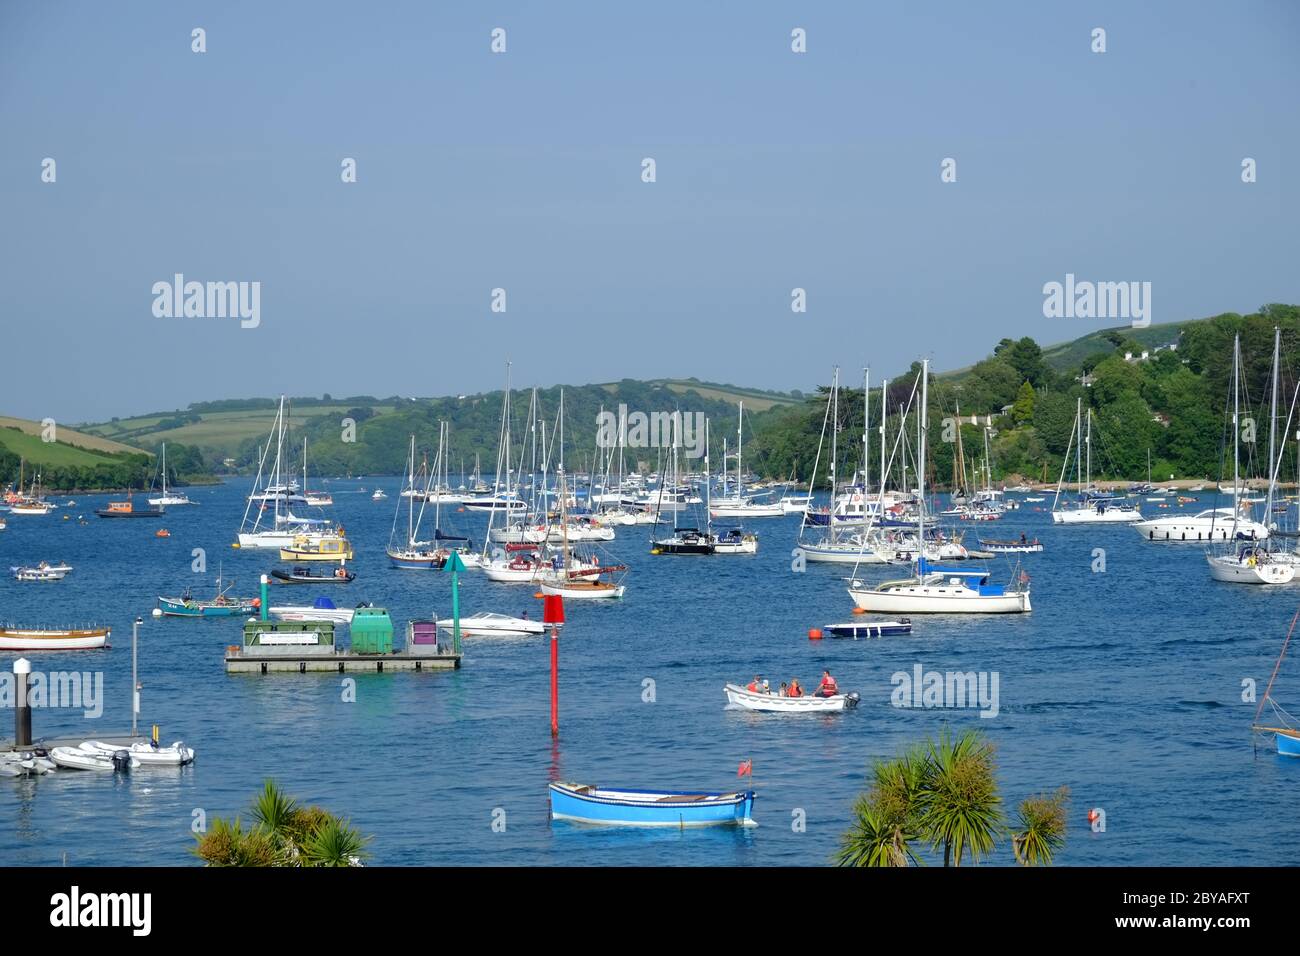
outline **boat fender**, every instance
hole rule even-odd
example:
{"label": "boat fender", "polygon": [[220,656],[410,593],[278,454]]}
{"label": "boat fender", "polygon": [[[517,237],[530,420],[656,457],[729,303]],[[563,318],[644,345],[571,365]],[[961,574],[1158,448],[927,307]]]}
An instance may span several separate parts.
{"label": "boat fender", "polygon": [[808,631],[808,636],[809,640],[820,640],[823,636],[822,630],[818,628],[810,628]]}

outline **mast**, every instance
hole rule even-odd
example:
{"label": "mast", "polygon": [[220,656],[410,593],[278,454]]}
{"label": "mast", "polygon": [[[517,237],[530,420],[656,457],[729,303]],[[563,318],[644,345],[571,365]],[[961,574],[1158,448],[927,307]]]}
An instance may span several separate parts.
{"label": "mast", "polygon": [[1266,500],[1266,508],[1264,521],[1266,526],[1272,521],[1274,494],[1275,466],[1274,462],[1275,446],[1275,425],[1277,410],[1278,371],[1280,352],[1280,327],[1275,327],[1275,339],[1273,359],[1270,415],[1269,428],[1269,458],[1268,462],[1269,478]]}
{"label": "mast", "polygon": [[888,478],[886,456],[886,423],[887,409],[888,379],[884,379],[881,386],[882,392],[880,434],[880,446],[881,450],[880,465],[880,481],[881,505],[883,508],[883,496]]}
{"label": "mast", "polygon": [[1075,424],[1077,441],[1076,446],[1076,480],[1079,486],[1079,490],[1083,491],[1082,457],[1083,459],[1083,432],[1081,396],[1077,400],[1076,420]]}
{"label": "mast", "polygon": [[869,386],[870,376],[868,366],[864,370],[864,407],[863,444],[863,496],[864,506],[870,488],[869,445],[870,415]]}
{"label": "mast", "polygon": [[738,504],[743,504],[743,478],[742,465],[743,443],[743,400],[738,402],[738,427],[737,476],[736,497]]}
{"label": "mast", "polygon": [[1240,348],[1239,334],[1234,337],[1234,351],[1232,380],[1233,402],[1234,463],[1233,482],[1234,508],[1233,536],[1235,540],[1241,501],[1239,479],[1239,382]]}
{"label": "mast", "polygon": [[920,434],[917,459],[918,503],[918,561],[923,565],[925,553],[924,519],[925,503],[925,473],[927,414],[928,388],[928,359],[922,359],[922,384],[919,423]]}

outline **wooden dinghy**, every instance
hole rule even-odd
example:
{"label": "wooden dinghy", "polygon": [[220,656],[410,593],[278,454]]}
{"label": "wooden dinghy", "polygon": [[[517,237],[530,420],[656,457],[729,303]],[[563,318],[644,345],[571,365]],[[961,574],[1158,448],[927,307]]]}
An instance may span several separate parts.
{"label": "wooden dinghy", "polygon": [[0,626],[0,650],[61,650],[106,648],[111,632],[109,628],[59,629],[41,629]]}

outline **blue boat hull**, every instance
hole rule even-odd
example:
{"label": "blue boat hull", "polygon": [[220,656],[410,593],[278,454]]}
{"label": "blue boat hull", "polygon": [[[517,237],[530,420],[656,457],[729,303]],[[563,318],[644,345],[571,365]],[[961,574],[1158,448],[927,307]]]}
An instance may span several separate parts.
{"label": "blue boat hull", "polygon": [[165,616],[200,617],[243,617],[255,612],[257,607],[251,602],[216,605],[207,605],[200,603],[192,603],[188,604],[176,599],[159,598],[159,608]]}
{"label": "blue boat hull", "polygon": [[1296,757],[1300,757],[1300,737],[1279,733],[1275,733],[1275,738],[1279,755]]}
{"label": "blue boat hull", "polygon": [[752,813],[755,795],[752,791],[728,793],[603,790],[571,784],[550,784],[551,818],[604,825],[653,827],[754,826]]}

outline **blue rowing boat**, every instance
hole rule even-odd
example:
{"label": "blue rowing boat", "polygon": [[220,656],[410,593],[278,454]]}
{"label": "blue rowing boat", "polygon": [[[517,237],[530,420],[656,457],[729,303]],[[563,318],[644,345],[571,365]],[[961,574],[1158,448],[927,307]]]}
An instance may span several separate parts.
{"label": "blue rowing boat", "polygon": [[895,635],[910,634],[912,630],[912,624],[909,618],[904,617],[896,620],[874,621],[861,621],[826,625],[823,629],[835,638],[857,639],[872,638]]}
{"label": "blue rowing boat", "polygon": [[549,786],[552,819],[618,826],[677,827],[717,826],[722,825],[755,826],[752,814],[755,792],[685,792],[605,789],[573,783],[553,783]]}

